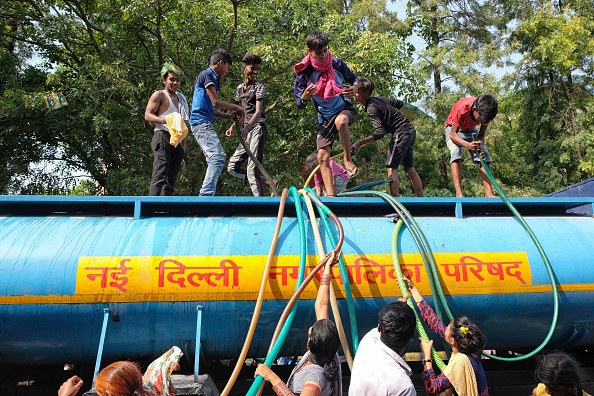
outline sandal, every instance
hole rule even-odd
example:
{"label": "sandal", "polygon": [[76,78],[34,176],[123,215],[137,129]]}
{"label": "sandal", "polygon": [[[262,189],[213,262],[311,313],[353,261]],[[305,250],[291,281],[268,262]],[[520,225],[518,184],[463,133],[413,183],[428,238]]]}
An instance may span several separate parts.
{"label": "sandal", "polygon": [[358,174],[359,170],[358,167],[354,166],[351,168],[347,168],[347,173],[350,179],[355,178]]}

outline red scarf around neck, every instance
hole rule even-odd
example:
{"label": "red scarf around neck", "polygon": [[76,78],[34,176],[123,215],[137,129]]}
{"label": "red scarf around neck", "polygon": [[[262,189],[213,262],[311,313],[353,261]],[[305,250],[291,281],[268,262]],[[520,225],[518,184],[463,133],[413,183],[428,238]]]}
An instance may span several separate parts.
{"label": "red scarf around neck", "polygon": [[318,88],[318,93],[315,95],[326,101],[341,94],[343,92],[343,88],[338,85],[333,67],[332,66],[332,55],[330,51],[328,51],[326,60],[322,62],[317,61],[308,53],[301,62],[297,63],[294,67],[295,73],[298,74],[310,65],[310,63],[316,71],[323,72],[316,84]]}

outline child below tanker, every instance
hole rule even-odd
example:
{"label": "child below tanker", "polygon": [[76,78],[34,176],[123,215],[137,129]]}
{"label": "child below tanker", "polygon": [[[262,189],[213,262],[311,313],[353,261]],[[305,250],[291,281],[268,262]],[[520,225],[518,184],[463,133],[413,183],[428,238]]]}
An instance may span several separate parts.
{"label": "child below tanker", "polygon": [[[336,196],[346,189],[347,184],[350,180],[347,170],[334,161],[330,159],[330,166],[332,173],[334,185],[334,191]],[[318,196],[328,196],[328,190],[325,186],[320,170],[318,169],[314,175],[313,179],[314,181],[314,190]],[[315,168],[319,165],[318,160],[317,152],[312,152],[306,159],[304,167],[304,171],[307,178]]]}
{"label": "child below tanker", "polygon": [[336,325],[329,318],[329,297],[332,278],[332,265],[335,257],[333,255],[324,267],[316,300],[314,304],[316,321],[308,330],[307,352],[303,356],[299,363],[293,370],[286,384],[265,364],[258,365],[255,372],[255,377],[259,375],[266,381],[270,382],[277,396],[342,396],[342,375],[338,353],[340,341]]}
{"label": "child below tanker", "polygon": [[536,376],[540,382],[537,387],[533,390],[532,396],[591,396],[583,390],[583,384],[588,381],[587,373],[579,362],[572,356],[562,352],[543,354],[537,361]]}
{"label": "child below tanker", "polygon": [[[341,59],[333,57],[328,48],[328,37],[323,32],[315,31],[310,34],[307,39],[308,52],[306,57],[293,68],[297,74],[294,86],[297,108],[304,109],[311,100],[318,113],[317,140],[316,144],[321,175],[329,196],[335,196],[332,180],[332,172],[330,166],[330,156],[336,132],[338,132],[343,149],[343,162],[350,178],[356,177],[358,170],[353,162],[350,149],[351,141],[349,127],[353,122],[356,111],[347,97],[355,97],[358,81],[357,77]],[[345,81],[353,85],[344,88]]]}
{"label": "child below tanker", "polygon": [[406,283],[411,295],[418,307],[420,315],[428,326],[451,346],[452,353],[447,366],[443,369],[441,374],[436,374],[432,367],[431,352],[433,345],[433,340],[427,342],[420,338],[423,357],[422,362],[424,367],[421,377],[428,395],[440,395],[444,393],[450,396],[454,390],[458,396],[489,396],[487,382],[481,359],[481,353],[484,346],[484,338],[479,328],[465,315],[457,316],[446,326],[441,322],[433,310],[426,302],[412,281],[407,278],[403,278]]}

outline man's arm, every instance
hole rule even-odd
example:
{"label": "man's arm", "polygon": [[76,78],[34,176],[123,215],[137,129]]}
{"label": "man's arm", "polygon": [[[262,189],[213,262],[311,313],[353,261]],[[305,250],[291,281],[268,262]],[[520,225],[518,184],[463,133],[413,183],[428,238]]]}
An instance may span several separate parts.
{"label": "man's arm", "polygon": [[[243,116],[244,111],[242,107],[237,105],[220,100],[216,91],[214,85],[210,85],[205,89],[213,106],[218,109],[222,109],[231,110],[241,114]],[[226,114],[219,111],[215,111],[215,116],[231,119],[227,116],[223,116],[222,114]],[[232,117],[232,115],[229,116]]]}
{"label": "man's arm", "polygon": [[449,136],[452,141],[460,146],[465,147],[471,150],[477,150],[481,148],[481,143],[480,141],[468,142],[458,136],[458,128],[456,125],[452,125],[449,134]]}
{"label": "man's arm", "polygon": [[481,126],[479,130],[479,134],[478,135],[477,140],[480,141],[484,143],[484,140],[487,128],[488,128],[488,123],[482,123]]}
{"label": "man's arm", "polygon": [[154,125],[157,124],[166,124],[166,120],[164,117],[160,117],[156,114],[160,106],[163,93],[163,91],[155,91],[151,96],[146,107],[144,116],[145,120],[149,122]]}
{"label": "man's arm", "polygon": [[383,138],[385,134],[385,130],[381,121],[381,117],[375,105],[370,104],[367,109],[369,118],[374,129],[374,133],[370,136],[364,138],[354,143],[351,148],[351,151],[355,151],[359,150],[362,146],[370,143],[379,139]]}
{"label": "man's arm", "polygon": [[357,76],[352,72],[348,66],[342,59],[336,58],[335,59],[337,60],[337,64],[335,65],[337,69],[343,76],[346,81],[353,85],[358,85],[359,81]]}
{"label": "man's arm", "polygon": [[296,76],[296,78],[293,91],[296,97],[296,104],[299,109],[302,109],[306,107],[308,102],[312,97],[316,95],[318,90],[316,84],[308,84],[309,77],[303,72]]}
{"label": "man's arm", "polygon": [[[235,127],[235,120],[233,117],[230,119],[232,122],[231,126],[227,129],[225,133],[226,137],[231,138],[233,135],[233,131]],[[234,98],[234,103],[238,105],[240,105],[241,104],[239,94],[240,96],[240,90],[242,86],[241,84],[236,91]]]}
{"label": "man's arm", "polygon": [[336,63],[332,65],[337,67],[336,68],[343,76],[346,82],[350,83],[350,86],[345,86],[344,92],[343,92],[345,96],[353,100],[357,94],[359,81],[358,78],[350,69],[342,59],[336,58]]}
{"label": "man's arm", "polygon": [[404,105],[404,102],[401,100],[389,97],[387,98],[386,98],[388,103],[393,106],[400,110]]}
{"label": "man's arm", "polygon": [[351,147],[351,152],[353,152],[357,151],[361,149],[361,147],[374,141],[376,140],[374,138],[373,135],[359,140],[354,143]]}

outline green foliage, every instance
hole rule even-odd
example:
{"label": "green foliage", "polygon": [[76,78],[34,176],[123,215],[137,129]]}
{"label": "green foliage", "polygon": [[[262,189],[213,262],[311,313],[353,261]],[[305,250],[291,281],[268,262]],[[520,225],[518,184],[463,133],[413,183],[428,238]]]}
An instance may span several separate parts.
{"label": "green foliage", "polygon": [[[301,111],[295,106],[293,65],[305,55],[305,38],[315,29],[328,32],[332,54],[345,60],[355,73],[375,81],[377,95],[395,96],[409,103],[419,103],[432,117],[416,117],[415,166],[429,196],[453,196],[443,124],[454,102],[462,96],[493,92],[500,100],[500,112],[487,131],[487,143],[493,158],[493,173],[508,194],[518,196],[541,195],[594,175],[594,59],[594,10],[589,0],[577,0],[554,7],[549,2],[512,0],[472,2],[435,0],[409,2],[405,19],[387,10],[385,0],[334,1],[242,0],[187,1],[157,0],[152,2],[103,0],[50,0],[42,2],[5,1],[2,11],[0,63],[0,162],[0,194],[145,195],[148,191],[153,159],[150,148],[152,126],[144,121],[144,111],[150,94],[163,86],[157,73],[164,61],[173,62],[183,70],[181,92],[191,99],[196,76],[207,67],[211,51],[219,46],[229,50],[235,61],[221,88],[220,97],[229,102],[242,78],[239,61],[246,52],[255,52],[264,59],[259,77],[267,86],[269,136],[264,165],[282,186],[302,185],[306,176],[300,171],[304,158],[315,149],[316,112],[311,106]],[[197,195],[206,169],[205,158],[191,135],[176,187],[176,195]],[[354,157],[362,172],[355,183],[384,179],[388,137],[365,147]],[[483,196],[479,170],[467,160],[463,165],[463,188],[467,196]],[[248,184],[223,173],[219,181],[218,195],[250,195]],[[351,130],[354,141],[372,133],[371,126],[361,107]],[[49,112],[42,101],[44,93],[61,91],[69,105]],[[237,140],[221,137],[229,121],[216,120],[215,125],[228,156],[237,148]],[[501,67],[514,50],[515,71],[502,78],[487,67]],[[400,173],[403,196],[413,196],[407,176]]]}

